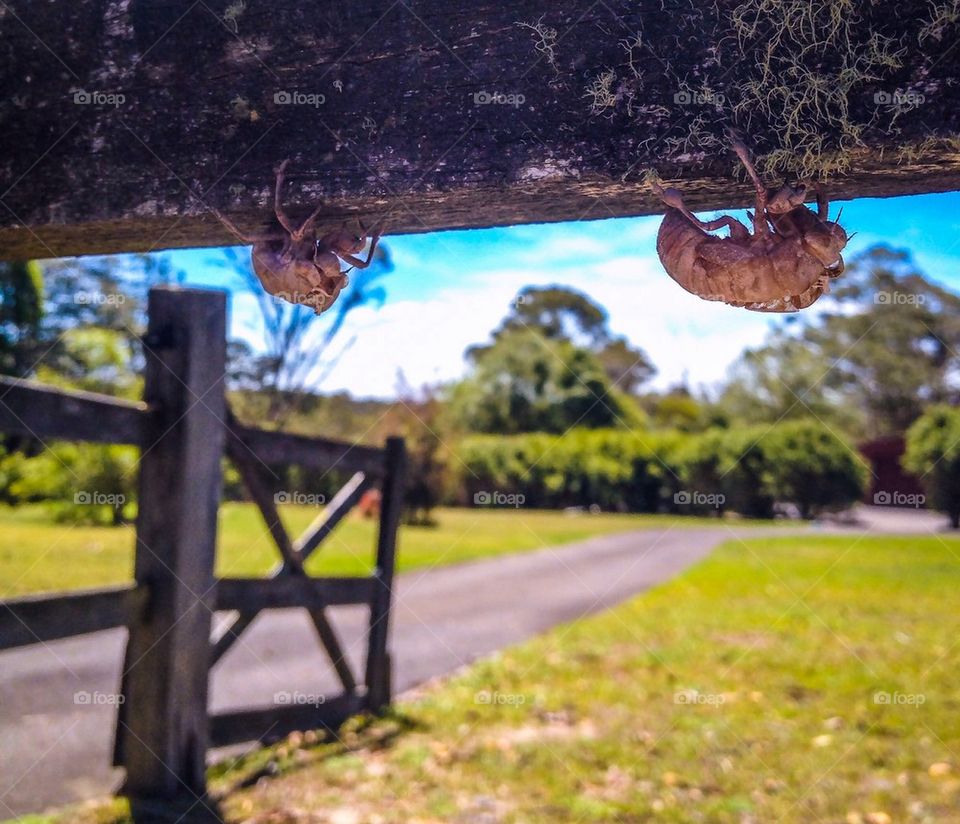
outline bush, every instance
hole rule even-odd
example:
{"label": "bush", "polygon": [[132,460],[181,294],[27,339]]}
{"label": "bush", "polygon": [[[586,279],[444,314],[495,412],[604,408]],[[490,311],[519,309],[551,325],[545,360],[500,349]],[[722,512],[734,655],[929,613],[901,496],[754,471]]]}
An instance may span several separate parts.
{"label": "bush", "polygon": [[918,475],[926,491],[929,502],[933,507],[949,516],[952,528],[960,528],[960,410],[946,405],[938,405],[929,408],[909,429],[906,436],[906,450],[903,460],[904,468]]}
{"label": "bush", "polygon": [[[728,443],[729,431],[720,429],[712,429],[697,435],[684,437],[677,450],[677,460],[683,489],[677,491],[686,494],[687,503],[682,507],[684,512],[704,512],[713,511],[720,516],[727,507],[725,477],[729,463],[727,456],[729,452]],[[712,503],[708,503],[709,496],[713,496]]]}
{"label": "bush", "polygon": [[71,443],[56,443],[34,457],[18,456],[16,475],[7,492],[17,502],[41,502],[49,504],[57,518],[64,521],[115,524],[124,523],[131,514],[136,493],[138,450],[130,446],[107,446]]}
{"label": "bush", "polygon": [[825,425],[810,421],[791,421],[775,426],[763,439],[763,448],[769,464],[769,491],[778,500],[791,502],[797,504],[802,518],[810,518],[822,511],[843,509],[859,500],[863,493],[868,471],[864,461]]}
{"label": "bush", "polygon": [[775,500],[794,502],[806,518],[824,509],[845,507],[860,498],[866,468],[852,450],[825,427],[815,423],[793,422],[770,427],[715,429],[699,433],[575,429],[562,436],[539,433],[511,436],[473,436],[462,441],[459,454],[464,466],[462,474],[465,503],[476,502],[478,494],[524,495],[524,504],[531,507],[598,506],[606,510],[641,512],[721,512],[729,508],[749,517],[772,518]]}
{"label": "bush", "polygon": [[605,510],[628,511],[656,511],[661,507],[666,490],[671,489],[677,476],[669,461],[670,437],[618,430],[573,429],[563,436],[540,433],[507,437],[493,436],[471,436],[462,442],[459,454],[464,466],[462,475],[467,502],[473,502],[477,493],[523,494],[525,505],[533,507],[598,506]]}
{"label": "bush", "polygon": [[774,513],[774,499],[771,489],[771,467],[764,439],[770,428],[750,427],[724,431],[720,446],[721,489],[727,507],[747,517],[758,518],[772,518]]}

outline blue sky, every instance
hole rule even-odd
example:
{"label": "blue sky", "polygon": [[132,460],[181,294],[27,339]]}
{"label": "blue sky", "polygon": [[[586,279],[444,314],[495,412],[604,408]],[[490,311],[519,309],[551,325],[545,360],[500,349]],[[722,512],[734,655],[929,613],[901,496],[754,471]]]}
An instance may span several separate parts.
{"label": "blue sky", "polygon": [[[341,334],[340,343],[351,345],[317,390],[328,392],[344,389],[363,397],[392,397],[400,369],[412,386],[454,379],[464,373],[463,352],[468,345],[485,340],[507,311],[514,296],[524,285],[558,283],[584,291],[609,311],[611,329],[646,350],[659,371],[654,385],[663,389],[686,378],[692,386],[714,387],[743,348],[761,343],[776,318],[703,301],[683,291],[662,271],[654,247],[660,216],[653,216],[386,237],[395,268],[382,282],[388,295],[383,307],[356,309]],[[960,192],[885,199],[861,199],[831,206],[831,218],[840,204],[848,233],[857,232],[844,257],[881,242],[911,249],[921,269],[933,279],[960,291]],[[259,338],[254,300],[229,281],[224,269],[215,265],[217,249],[170,251],[173,264],[186,272],[188,283],[231,288],[231,331],[257,345]]]}

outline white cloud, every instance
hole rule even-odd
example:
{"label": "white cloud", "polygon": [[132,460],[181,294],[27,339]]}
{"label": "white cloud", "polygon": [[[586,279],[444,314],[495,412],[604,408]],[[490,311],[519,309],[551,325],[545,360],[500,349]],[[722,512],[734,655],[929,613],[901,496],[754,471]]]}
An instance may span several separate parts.
{"label": "white cloud", "polygon": [[380,310],[356,309],[343,333],[345,337],[356,336],[355,342],[329,376],[322,390],[347,389],[360,396],[387,396],[393,393],[399,368],[413,386],[456,378],[464,373],[463,351],[471,344],[485,341],[509,309],[509,303],[524,285],[562,283],[584,291],[609,310],[611,328],[646,350],[659,370],[655,385],[665,388],[686,376],[692,385],[719,381],[745,346],[760,344],[769,328],[770,317],[703,301],[685,291],[664,272],[655,256],[623,256],[579,268],[573,259],[560,269],[508,269],[486,272],[481,280],[449,282],[427,300],[390,302]]}
{"label": "white cloud", "polygon": [[464,373],[463,351],[470,345],[485,340],[506,312],[517,289],[498,284],[487,288],[454,287],[444,290],[427,300],[388,302],[380,311],[365,307],[353,311],[341,334],[343,338],[354,338],[353,344],[334,368],[321,390],[346,389],[358,396],[391,396],[396,388],[398,370],[402,370],[407,381],[414,386],[455,379]]}

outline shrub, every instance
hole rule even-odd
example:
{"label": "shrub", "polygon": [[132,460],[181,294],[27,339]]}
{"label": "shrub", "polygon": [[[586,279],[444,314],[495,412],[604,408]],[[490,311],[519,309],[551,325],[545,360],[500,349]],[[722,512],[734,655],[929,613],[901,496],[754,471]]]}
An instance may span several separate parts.
{"label": "shrub", "polygon": [[[684,505],[683,512],[713,510],[720,516],[727,507],[726,496],[725,473],[728,463],[726,457],[729,450],[727,442],[729,435],[728,430],[712,429],[699,434],[684,438],[677,449],[677,460],[683,488],[677,491],[686,493],[689,497],[689,503]],[[716,505],[712,506],[706,502],[705,498],[693,497],[694,493],[704,496],[715,496]]]}
{"label": "shrub", "polygon": [[769,462],[769,492],[778,500],[791,502],[797,504],[802,518],[810,518],[822,511],[843,509],[860,499],[863,493],[868,471],[864,462],[852,449],[826,426],[815,421],[790,421],[775,426],[763,438],[764,455]]}
{"label": "shrub", "polygon": [[719,447],[720,490],[725,497],[725,506],[747,517],[762,518],[773,518],[775,500],[772,489],[772,475],[773,469],[768,452],[766,439],[772,429],[767,426],[723,430]]}
{"label": "shrub", "polygon": [[511,436],[473,436],[462,441],[459,455],[465,467],[462,476],[468,503],[479,493],[522,494],[527,507],[599,506],[603,509],[639,512],[721,512],[729,508],[749,517],[772,518],[775,500],[794,501],[805,518],[821,510],[845,507],[860,498],[866,468],[853,451],[823,425],[807,422],[791,422],[778,425],[733,429],[714,429],[699,433],[574,429],[562,436],[539,433]]}
{"label": "shrub", "polygon": [[50,504],[57,518],[65,521],[122,524],[129,516],[136,493],[138,451],[135,447],[69,443],[55,443],[35,457],[23,457],[19,466],[17,479],[10,485],[10,492],[17,501],[38,501]]}
{"label": "shrub", "polygon": [[919,476],[933,507],[947,514],[954,529],[960,528],[960,410],[946,405],[936,405],[928,409],[909,429],[906,436],[906,450],[903,460],[903,467]]}
{"label": "shrub", "polygon": [[597,505],[606,510],[631,511],[656,511],[660,505],[666,480],[671,471],[658,453],[663,445],[656,436],[619,430],[597,430],[575,429],[562,436],[539,433],[506,437],[494,436],[474,436],[466,438],[458,451],[464,466],[462,475],[468,503],[479,493],[523,494],[525,505],[535,507],[586,506]]}

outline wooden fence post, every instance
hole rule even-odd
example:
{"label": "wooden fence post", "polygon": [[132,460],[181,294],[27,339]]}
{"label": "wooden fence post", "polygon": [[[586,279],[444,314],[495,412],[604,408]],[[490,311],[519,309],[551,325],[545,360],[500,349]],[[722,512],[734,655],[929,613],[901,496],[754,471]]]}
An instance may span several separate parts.
{"label": "wooden fence post", "polygon": [[403,507],[406,456],[404,440],[398,437],[389,437],[386,442],[385,455],[385,470],[381,505],[374,586],[371,608],[365,681],[367,686],[366,706],[372,712],[377,712],[389,704],[391,699],[391,663],[387,646],[396,550],[396,539]]}
{"label": "wooden fence post", "polygon": [[208,739],[207,692],[211,621],[216,595],[213,571],[225,422],[226,294],[219,291],[155,287],[149,294],[149,331],[144,340],[146,359],[144,398],[150,410],[141,451],[135,571],[136,587],[146,589],[145,608],[131,620],[123,678],[124,704],[118,725],[117,754],[126,771],[125,793],[134,797],[164,798],[205,793],[205,761]]}

